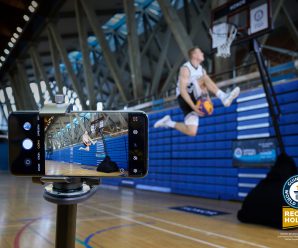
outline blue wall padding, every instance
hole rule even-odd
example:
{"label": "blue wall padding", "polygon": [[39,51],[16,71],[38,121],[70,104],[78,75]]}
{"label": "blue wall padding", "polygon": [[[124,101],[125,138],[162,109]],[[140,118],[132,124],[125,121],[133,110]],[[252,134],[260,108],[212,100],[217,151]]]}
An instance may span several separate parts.
{"label": "blue wall padding", "polygon": [[[237,168],[232,166],[232,142],[237,139],[237,135],[257,134],[267,132],[272,138],[274,135],[274,131],[270,117],[261,118],[257,120],[237,121],[237,118],[249,115],[268,113],[268,107],[241,112],[237,112],[237,108],[251,106],[257,104],[266,103],[266,99],[259,99],[239,103],[235,102],[228,108],[223,107],[218,99],[213,99],[215,109],[212,116],[200,118],[200,125],[197,136],[193,137],[189,137],[173,129],[153,128],[154,123],[159,119],[168,114],[176,121],[183,122],[183,115],[180,109],[176,107],[149,114],[149,173],[147,177],[134,180],[134,186],[143,185],[168,188],[174,193],[211,198],[222,199],[239,200],[243,199],[240,193],[248,193],[268,172],[270,168]],[[298,166],[298,81],[279,84],[274,87],[279,101],[282,113],[279,124],[287,152],[293,156]],[[245,130],[237,130],[237,125],[253,125],[259,123],[269,123],[269,127],[260,128]],[[251,96],[265,92],[259,88],[241,93],[240,97]],[[122,179],[105,179],[103,183],[114,185],[121,185]]]}
{"label": "blue wall padding", "polygon": [[0,144],[0,170],[8,170],[8,142],[6,141],[2,141],[1,139]]}

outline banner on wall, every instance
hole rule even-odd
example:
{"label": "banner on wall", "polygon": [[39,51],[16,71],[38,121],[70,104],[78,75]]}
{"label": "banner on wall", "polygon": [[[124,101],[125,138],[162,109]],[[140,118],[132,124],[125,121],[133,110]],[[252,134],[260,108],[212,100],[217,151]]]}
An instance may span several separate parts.
{"label": "banner on wall", "polygon": [[233,142],[233,166],[238,167],[265,167],[272,166],[276,160],[277,154],[277,149],[276,140],[273,138],[265,138],[260,139],[238,140]]}

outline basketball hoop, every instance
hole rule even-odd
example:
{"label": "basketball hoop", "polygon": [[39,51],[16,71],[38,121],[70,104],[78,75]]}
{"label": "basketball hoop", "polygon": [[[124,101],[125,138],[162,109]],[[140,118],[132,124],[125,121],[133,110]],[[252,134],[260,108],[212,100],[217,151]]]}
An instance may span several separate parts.
{"label": "basketball hoop", "polygon": [[210,28],[209,30],[210,34],[212,37],[212,48],[217,48],[217,52],[216,56],[219,57],[227,58],[231,56],[230,49],[231,45],[236,36],[237,32],[237,28],[235,24],[228,23],[222,22],[224,23],[219,23],[214,25],[211,30]]}

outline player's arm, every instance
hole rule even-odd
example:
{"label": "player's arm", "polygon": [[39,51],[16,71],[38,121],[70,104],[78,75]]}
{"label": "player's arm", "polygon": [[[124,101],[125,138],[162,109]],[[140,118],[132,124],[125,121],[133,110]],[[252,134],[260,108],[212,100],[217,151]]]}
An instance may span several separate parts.
{"label": "player's arm", "polygon": [[180,70],[179,78],[180,84],[180,93],[182,97],[189,106],[193,109],[195,108],[195,105],[192,100],[190,96],[187,91],[187,87],[189,76],[189,71],[187,67],[182,67]]}
{"label": "player's arm", "polygon": [[179,76],[180,84],[180,93],[182,97],[189,106],[197,113],[201,116],[204,115],[201,111],[199,111],[197,107],[196,107],[187,91],[187,87],[189,76],[189,71],[187,67],[182,67],[180,70]]}

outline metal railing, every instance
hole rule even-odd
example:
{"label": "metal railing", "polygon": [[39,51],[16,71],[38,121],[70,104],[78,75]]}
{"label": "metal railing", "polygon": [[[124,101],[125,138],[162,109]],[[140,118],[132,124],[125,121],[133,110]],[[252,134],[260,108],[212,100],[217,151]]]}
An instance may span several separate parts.
{"label": "metal railing", "polygon": [[[250,67],[256,66],[256,62],[248,65],[236,67],[232,70],[211,75],[212,79],[216,82],[216,78],[221,77],[224,75],[234,75],[234,77],[230,79],[224,80],[216,83],[218,87],[224,90],[232,86],[236,85],[240,87],[242,91],[261,86],[260,75],[259,71],[257,69],[253,72],[247,74],[241,75],[240,70],[246,69]],[[154,96],[150,96],[143,98],[135,99],[129,102],[127,110],[133,110],[156,111],[167,107],[176,106],[176,98],[175,91],[176,87],[173,87],[159,97]],[[288,80],[288,79],[298,77],[298,60],[294,60],[287,63],[281,64],[273,67],[269,67],[269,73],[273,79],[273,83]]]}

